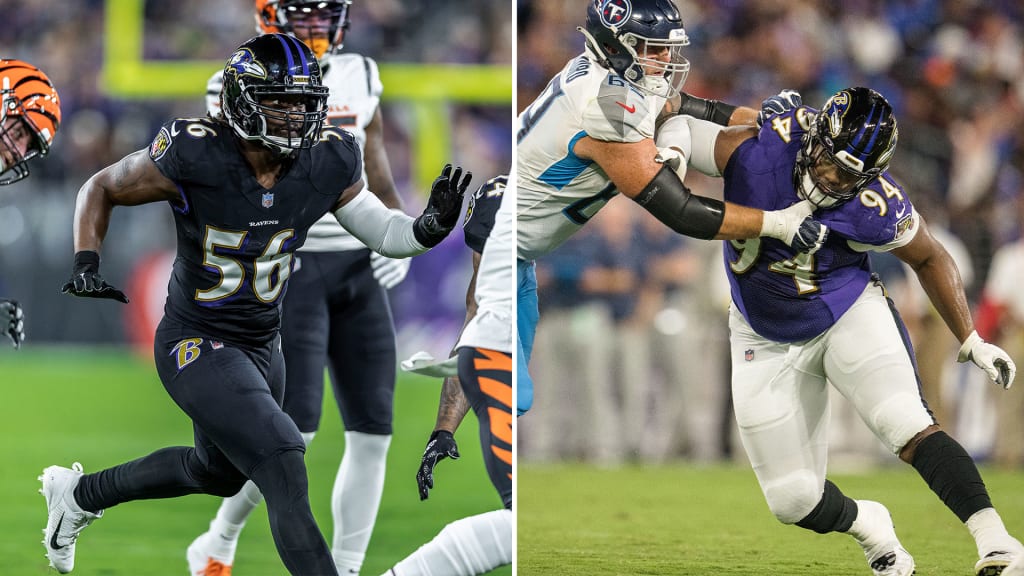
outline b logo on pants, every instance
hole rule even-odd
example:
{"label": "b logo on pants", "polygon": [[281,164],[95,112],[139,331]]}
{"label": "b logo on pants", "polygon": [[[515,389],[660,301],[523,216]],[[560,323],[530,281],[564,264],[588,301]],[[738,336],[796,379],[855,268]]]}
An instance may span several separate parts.
{"label": "b logo on pants", "polygon": [[178,342],[171,351],[170,355],[176,355],[177,364],[177,368],[179,372],[195,360],[200,356],[200,350],[199,345],[204,341],[200,338],[189,338]]}

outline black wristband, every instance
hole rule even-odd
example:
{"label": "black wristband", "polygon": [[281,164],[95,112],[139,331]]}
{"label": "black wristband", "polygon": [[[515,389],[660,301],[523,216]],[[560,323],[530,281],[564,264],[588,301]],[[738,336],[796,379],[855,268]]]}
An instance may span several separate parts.
{"label": "black wristband", "polygon": [[440,429],[438,430],[434,430],[430,436],[429,441],[433,441],[442,435],[446,435],[449,438],[453,438],[453,434],[446,430]]}
{"label": "black wristband", "polygon": [[85,271],[98,271],[100,261],[100,257],[98,252],[90,250],[83,250],[75,253],[74,258],[73,270],[76,272]]}
{"label": "black wristband", "polygon": [[706,240],[713,239],[717,234],[724,219],[725,204],[721,201],[705,197],[693,195],[668,166],[664,166],[634,200],[662,222],[676,232],[684,235]]}
{"label": "black wristband", "polygon": [[436,214],[430,214],[429,217],[432,221],[432,225],[426,222],[428,214],[422,214],[413,221],[413,232],[416,239],[420,244],[427,248],[432,248],[441,242],[448,234],[451,230],[442,230],[436,220]]}
{"label": "black wristband", "polygon": [[728,126],[732,115],[737,107],[717,100],[711,100],[698,97],[682,92],[680,94],[681,101],[679,109],[676,114],[684,115],[688,115],[724,126]]}

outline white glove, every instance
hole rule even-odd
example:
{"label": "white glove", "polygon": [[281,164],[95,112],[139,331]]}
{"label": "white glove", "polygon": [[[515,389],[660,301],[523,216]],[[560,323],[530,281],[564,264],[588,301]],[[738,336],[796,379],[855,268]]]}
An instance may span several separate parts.
{"label": "white glove", "polygon": [[426,376],[443,378],[457,376],[458,355],[453,356],[443,361],[438,361],[432,357],[432,355],[425,351],[419,351],[407,359],[402,361],[400,365],[403,371],[410,372]]}
{"label": "white glove", "polygon": [[411,263],[411,258],[391,258],[383,256],[375,252],[371,252],[371,266],[373,270],[373,277],[386,289],[390,289],[402,282],[405,278],[409,270]]}
{"label": "white glove", "polygon": [[970,360],[987,373],[991,380],[1005,389],[1009,389],[1012,385],[1016,371],[1015,363],[1004,350],[983,340],[976,331],[972,331],[959,350],[957,361],[962,363]]}
{"label": "white glove", "polygon": [[760,236],[764,236],[779,239],[798,252],[813,254],[821,248],[827,239],[829,229],[811,216],[815,206],[806,199],[781,210],[763,212],[763,222]]}
{"label": "white glove", "polygon": [[678,148],[672,147],[658,148],[658,152],[654,159],[658,163],[665,164],[676,173],[681,181],[685,181],[685,177],[687,172],[687,164],[686,159]]}

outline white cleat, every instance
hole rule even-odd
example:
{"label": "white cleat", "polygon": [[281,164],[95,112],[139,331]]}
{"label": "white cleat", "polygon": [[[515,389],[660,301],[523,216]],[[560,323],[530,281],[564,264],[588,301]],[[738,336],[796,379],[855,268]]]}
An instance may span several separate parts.
{"label": "white cleat", "polygon": [[1014,574],[1024,575],[1024,557],[1017,551],[1012,552],[996,551],[988,554],[977,562],[975,566],[975,572],[976,576],[1010,576]]}
{"label": "white cleat", "polygon": [[873,572],[874,576],[910,576],[916,574],[914,561],[911,555],[901,546],[897,546],[895,549],[881,554],[877,557],[869,560],[869,564]]}
{"label": "white cleat", "polygon": [[206,531],[198,537],[188,546],[186,555],[189,566],[189,576],[231,576],[233,554],[227,555],[215,554],[211,539],[218,537]]}
{"label": "white cleat", "polygon": [[864,540],[858,539],[874,576],[910,576],[915,574],[915,564],[913,558],[902,546],[897,538],[890,513],[885,506],[877,502],[857,499],[858,515],[855,521],[855,528],[851,528],[850,532],[862,535]]}
{"label": "white cleat", "polygon": [[58,466],[50,466],[37,478],[43,483],[40,491],[45,497],[48,510],[48,520],[43,541],[51,567],[55,568],[60,574],[70,573],[74,567],[75,545],[79,533],[94,520],[102,516],[103,512],[93,513],[83,510],[74,499],[74,490],[83,474],[81,464],[76,462],[71,469]]}
{"label": "white cleat", "polygon": [[1020,556],[1010,562],[1010,563],[1002,572],[1001,576],[1024,576],[1024,556]]}

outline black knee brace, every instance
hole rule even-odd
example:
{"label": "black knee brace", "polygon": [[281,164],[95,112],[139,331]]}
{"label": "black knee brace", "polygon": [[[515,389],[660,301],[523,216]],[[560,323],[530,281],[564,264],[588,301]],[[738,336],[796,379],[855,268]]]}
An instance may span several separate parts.
{"label": "black knee brace", "polygon": [[992,506],[987,490],[974,462],[967,452],[957,442],[941,430],[924,438],[916,447],[912,464],[929,486],[945,504],[962,522],[966,522],[975,512]]}
{"label": "black knee brace", "polygon": [[822,498],[814,509],[806,516],[795,524],[798,526],[822,534],[832,532],[845,532],[849,530],[857,515],[858,510],[856,502],[843,494],[835,484],[826,479]]}

